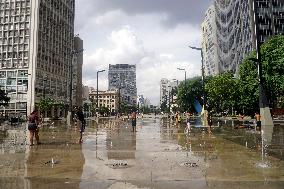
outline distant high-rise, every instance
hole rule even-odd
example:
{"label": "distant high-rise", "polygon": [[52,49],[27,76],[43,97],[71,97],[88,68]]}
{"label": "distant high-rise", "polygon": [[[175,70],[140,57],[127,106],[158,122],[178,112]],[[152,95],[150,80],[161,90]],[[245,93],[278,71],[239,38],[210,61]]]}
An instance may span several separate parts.
{"label": "distant high-rise", "polygon": [[108,89],[110,90],[115,89],[119,89],[121,97],[122,97],[124,103],[126,103],[129,105],[136,105],[137,99],[136,75],[136,65],[122,64],[117,64],[115,65],[109,65],[108,82]]}
{"label": "distant high-rise", "polygon": [[172,94],[170,94],[171,90],[177,87],[178,87],[178,82],[177,80],[173,81],[168,80],[170,79],[162,78],[160,82],[160,107],[162,103],[166,102],[167,106],[169,105],[169,96],[170,98]]}
{"label": "distant high-rise", "polygon": [[160,85],[160,105],[166,101],[167,103],[168,93],[169,80],[165,78],[163,78],[162,80],[161,78]]}
{"label": "distant high-rise", "polygon": [[[2,0],[0,4],[0,79],[1,89],[5,91],[11,99],[7,108],[2,107],[2,112],[8,114],[16,112],[20,114],[25,114],[33,109],[36,103],[42,98],[52,98],[57,104],[68,104],[68,95],[66,92],[69,86],[68,81],[72,59],[74,28],[74,8],[75,0],[58,0],[54,1],[34,0]],[[60,113],[58,109],[57,113]]]}

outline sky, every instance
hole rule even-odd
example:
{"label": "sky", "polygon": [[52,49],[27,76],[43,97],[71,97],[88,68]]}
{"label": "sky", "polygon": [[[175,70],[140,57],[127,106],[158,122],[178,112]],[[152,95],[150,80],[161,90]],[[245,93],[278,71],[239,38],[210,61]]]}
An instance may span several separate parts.
{"label": "sky", "polygon": [[[136,73],[138,95],[143,95],[149,99],[153,105],[158,105],[160,94],[160,80],[164,78],[171,79],[184,80],[184,71],[177,70],[177,68],[185,68],[187,73],[187,79],[201,74],[201,59],[200,52],[188,48],[188,45],[200,47],[201,29],[201,23],[203,20],[205,12],[212,3],[213,0],[76,0],[75,34],[78,34],[84,41],[83,85],[96,88],[96,74],[98,70],[108,69],[109,64],[135,64],[137,68]],[[108,86],[108,71],[99,74],[99,90],[107,90]]]}

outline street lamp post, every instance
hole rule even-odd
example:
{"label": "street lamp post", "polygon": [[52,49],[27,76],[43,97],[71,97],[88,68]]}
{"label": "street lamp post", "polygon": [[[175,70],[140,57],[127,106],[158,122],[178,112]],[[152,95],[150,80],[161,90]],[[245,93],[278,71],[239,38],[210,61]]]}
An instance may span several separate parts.
{"label": "street lamp post", "polygon": [[43,98],[45,101],[46,95],[46,87],[47,75],[44,75],[43,80]]}
{"label": "street lamp post", "polygon": [[185,101],[187,96],[187,92],[186,79],[186,70],[183,68],[177,68],[177,69],[185,72]]}
{"label": "street lamp post", "polygon": [[208,115],[206,103],[207,103],[207,98],[205,90],[205,76],[204,63],[203,52],[202,48],[198,47],[189,46],[190,49],[191,47],[191,49],[200,51],[201,55],[201,62],[202,66],[201,64],[202,79],[202,83],[203,99],[203,108],[204,116],[205,126],[209,125],[208,124],[207,115]]}
{"label": "street lamp post", "polygon": [[272,126],[274,125],[273,122],[269,107],[268,101],[265,93],[264,86],[263,87],[264,80],[262,72],[262,65],[261,60],[260,43],[259,26],[257,13],[256,2],[257,1],[253,0],[253,8],[255,33],[256,53],[257,58],[250,58],[252,61],[257,63],[258,70],[259,86],[259,104],[260,112],[262,120],[262,125],[267,126]]}
{"label": "street lamp post", "polygon": [[98,86],[99,82],[98,81],[98,77],[100,72],[104,72],[106,70],[98,70],[97,73],[97,86],[96,95],[96,99],[97,105],[96,103],[97,107],[96,107],[98,111],[99,105],[99,99],[98,90]]}
{"label": "street lamp post", "polygon": [[120,115],[121,111],[120,113],[121,109],[121,87],[119,87],[118,90],[118,112],[120,117]]}
{"label": "street lamp post", "polygon": [[170,93],[172,93],[172,89],[171,86],[168,86],[169,91],[168,92],[168,104],[169,114],[171,111],[171,98],[172,94]]}

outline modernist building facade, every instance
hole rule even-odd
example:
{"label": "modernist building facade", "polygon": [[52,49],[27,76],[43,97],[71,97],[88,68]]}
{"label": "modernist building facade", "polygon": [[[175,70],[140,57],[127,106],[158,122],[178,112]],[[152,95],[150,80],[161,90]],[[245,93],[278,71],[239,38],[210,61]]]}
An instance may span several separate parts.
{"label": "modernist building facade", "polygon": [[75,36],[74,39],[74,52],[73,70],[71,74],[73,74],[72,83],[72,91],[73,103],[74,101],[73,105],[76,106],[82,107],[83,105],[83,97],[82,99],[83,94],[82,77],[83,58],[83,41],[79,36]]}
{"label": "modernist building facade", "polygon": [[42,98],[52,98],[58,103],[68,104],[68,84],[70,73],[70,66],[72,62],[72,58],[74,30],[74,8],[75,0],[59,0],[55,1],[33,0],[2,0],[0,4],[0,81],[1,89],[5,91],[11,99],[7,108],[1,107],[2,111],[7,114],[15,112],[23,114],[28,113],[34,109],[36,103]]}
{"label": "modernist building facade", "polygon": [[[264,42],[271,36],[279,34],[284,34],[284,1],[282,0],[254,0],[256,1],[257,13],[259,19],[259,24],[260,42],[263,43]],[[251,5],[252,4],[252,0],[250,0]]]}
{"label": "modernist building facade", "polygon": [[219,66],[220,72],[222,72],[230,70],[237,73],[239,65],[249,52],[251,52],[253,47],[252,38],[253,33],[251,19],[251,11],[250,6],[248,0],[215,0],[214,5],[215,9],[216,23],[217,30],[216,34],[217,40],[217,54],[219,62]]}
{"label": "modernist building facade", "polygon": [[217,44],[216,24],[215,9],[213,5],[208,8],[208,9],[205,14],[205,18],[201,26],[202,32],[201,44],[203,52],[204,63],[205,71],[205,75],[217,75],[219,72],[219,63],[216,46]]}
{"label": "modernist building facade", "polygon": [[[116,113],[118,111],[119,101],[119,94],[118,90],[109,90],[107,91],[98,91],[98,103],[99,101],[98,107],[105,107],[109,109],[111,113]],[[97,98],[97,91],[93,90],[94,91],[91,91],[89,95],[89,99],[94,102],[96,102]]]}
{"label": "modernist building facade", "polygon": [[118,64],[114,65],[109,65],[108,82],[108,89],[110,90],[117,89],[122,98],[122,102],[127,104],[130,105],[136,105],[137,101],[137,97],[136,76],[136,65],[124,64]]}
{"label": "modernist building facade", "polygon": [[[216,59],[218,62],[218,67],[216,68],[216,72],[233,71],[234,73],[238,73],[239,66],[243,60],[251,51],[255,49],[256,45],[255,27],[253,7],[254,1],[256,6],[256,14],[259,21],[258,25],[259,29],[259,38],[261,43],[265,42],[271,36],[284,33],[284,4],[283,0],[215,0],[214,3],[215,15],[216,37],[217,41],[216,46],[217,52]],[[204,56],[206,57],[210,56],[210,50],[209,53],[204,44],[203,45]],[[206,13],[205,21],[206,23],[207,15]]]}

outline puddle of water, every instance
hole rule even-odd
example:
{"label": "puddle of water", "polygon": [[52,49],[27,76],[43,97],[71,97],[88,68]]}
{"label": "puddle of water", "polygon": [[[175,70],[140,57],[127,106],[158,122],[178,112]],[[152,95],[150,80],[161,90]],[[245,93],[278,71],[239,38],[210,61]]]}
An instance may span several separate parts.
{"label": "puddle of water", "polygon": [[[43,144],[39,146],[29,147],[24,145],[20,150],[16,150],[20,145],[21,140],[15,140],[12,135],[0,135],[0,163],[0,188],[6,189],[12,186],[25,186],[26,189],[37,188],[41,189],[50,188],[95,188],[117,188],[121,187],[132,188],[188,188],[189,184],[195,188],[234,188],[234,185],[243,188],[265,188],[283,188],[284,173],[283,150],[283,137],[284,129],[279,127],[273,128],[273,135],[270,143],[262,139],[261,133],[252,132],[245,129],[235,129],[229,121],[227,126],[220,122],[220,128],[213,129],[213,134],[209,135],[206,130],[199,128],[193,128],[189,137],[184,132],[184,125],[178,127],[164,119],[160,120],[147,119],[143,120],[138,120],[138,133],[131,132],[131,126],[125,127],[130,123],[108,120],[100,121],[98,125],[90,121],[83,138],[84,144],[77,144],[79,133],[75,127],[68,127],[56,122],[53,129],[43,127],[40,132],[40,137]],[[14,132],[20,135],[24,135],[21,130]],[[265,182],[271,185],[262,184]]]}

